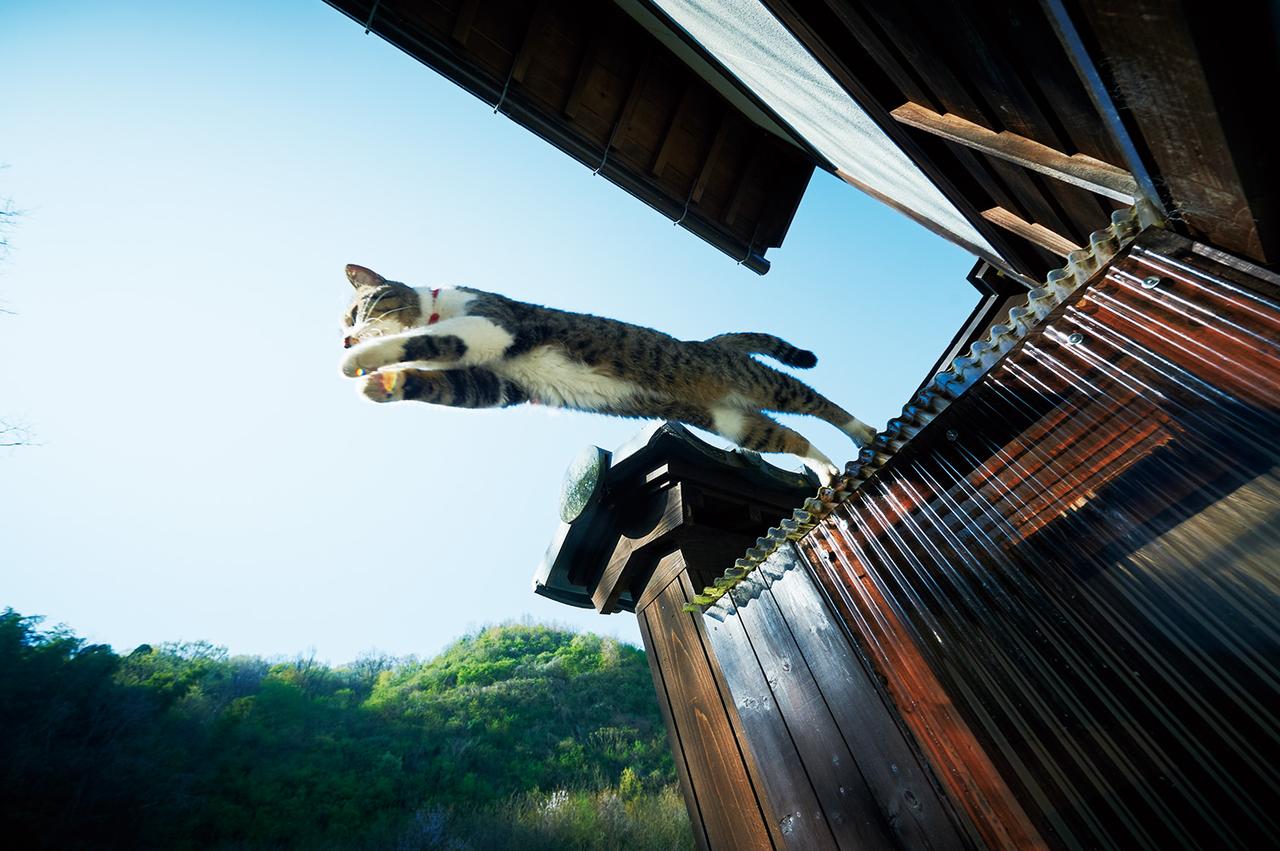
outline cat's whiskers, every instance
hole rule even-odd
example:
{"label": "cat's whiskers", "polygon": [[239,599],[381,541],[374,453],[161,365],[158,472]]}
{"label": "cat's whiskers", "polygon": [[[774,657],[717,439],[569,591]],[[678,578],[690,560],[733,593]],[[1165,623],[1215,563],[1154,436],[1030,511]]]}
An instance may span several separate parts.
{"label": "cat's whiskers", "polygon": [[385,329],[378,327],[369,327],[374,323],[378,322],[396,313],[411,309],[411,305],[380,312],[376,315],[371,315],[373,308],[382,297],[381,294],[367,309],[358,312],[355,324],[351,328],[348,335],[358,341],[384,336],[388,333]]}
{"label": "cat's whiskers", "polygon": [[387,332],[383,328],[373,327],[367,327],[397,313],[412,309],[412,306],[404,306],[380,312],[374,315],[374,311],[377,305],[387,294],[381,293],[373,301],[358,311],[355,323],[352,327],[352,336],[362,339],[384,336]]}
{"label": "cat's whiskers", "polygon": [[409,306],[406,306],[382,312],[372,319],[371,321],[377,321],[396,313],[411,309]]}

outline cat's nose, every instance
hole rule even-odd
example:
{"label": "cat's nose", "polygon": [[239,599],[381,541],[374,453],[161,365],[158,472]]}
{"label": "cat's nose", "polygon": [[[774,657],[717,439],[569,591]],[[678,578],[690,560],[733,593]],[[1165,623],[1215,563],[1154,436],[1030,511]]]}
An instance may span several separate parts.
{"label": "cat's nose", "polygon": [[352,337],[348,336],[344,338],[344,348],[349,348],[356,344],[357,340]]}

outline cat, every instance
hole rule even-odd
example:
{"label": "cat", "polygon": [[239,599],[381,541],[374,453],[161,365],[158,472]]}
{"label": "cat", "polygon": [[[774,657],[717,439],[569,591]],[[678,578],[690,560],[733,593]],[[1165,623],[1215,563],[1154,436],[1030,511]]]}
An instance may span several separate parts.
{"label": "cat", "polygon": [[345,272],[357,293],[343,318],[346,352],[341,365],[345,375],[360,379],[362,394],[377,402],[412,400],[463,408],[500,408],[527,402],[617,416],[674,420],[707,430],[751,450],[795,454],[826,486],[839,472],[831,460],[796,432],[772,420],[763,411],[809,414],[830,422],[862,446],[871,441],[874,430],[793,377],[757,361],[752,354],[763,354],[791,367],[808,368],[817,364],[815,355],[764,333],[727,333],[702,341],[682,341],[654,329],[605,318],[547,308],[466,287],[419,289],[388,280],[364,266],[348,265]]}

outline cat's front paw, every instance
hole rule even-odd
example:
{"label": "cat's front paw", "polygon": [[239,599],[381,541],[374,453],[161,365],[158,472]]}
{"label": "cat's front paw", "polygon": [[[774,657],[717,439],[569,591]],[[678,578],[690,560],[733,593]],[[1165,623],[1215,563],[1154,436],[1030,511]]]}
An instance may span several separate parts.
{"label": "cat's front paw", "polygon": [[361,378],[359,388],[361,393],[367,398],[380,403],[398,401],[403,400],[406,382],[400,370],[386,370],[365,375]]}
{"label": "cat's front paw", "polygon": [[349,377],[356,377],[374,372],[383,367],[399,362],[401,353],[400,347],[397,341],[373,341],[358,345],[346,351],[341,364],[342,372]]}

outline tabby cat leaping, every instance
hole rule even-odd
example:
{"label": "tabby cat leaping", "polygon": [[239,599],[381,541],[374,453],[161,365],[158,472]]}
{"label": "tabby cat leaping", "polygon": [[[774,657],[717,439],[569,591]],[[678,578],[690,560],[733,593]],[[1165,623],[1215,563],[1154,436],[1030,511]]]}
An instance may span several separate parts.
{"label": "tabby cat leaping", "polygon": [[809,368],[817,362],[815,356],[766,333],[729,333],[701,341],[683,341],[646,327],[524,303],[470,288],[418,289],[385,279],[365,267],[350,264],[345,270],[357,293],[343,320],[346,331],[343,373],[360,378],[364,395],[378,402],[413,400],[465,408],[503,407],[529,402],[617,416],[676,420],[713,432],[752,450],[795,454],[827,484],[838,471],[831,461],[799,434],[769,418],[763,411],[809,414],[829,421],[864,446],[875,431],[795,378],[756,361],[751,354],[764,354],[792,367]]}

